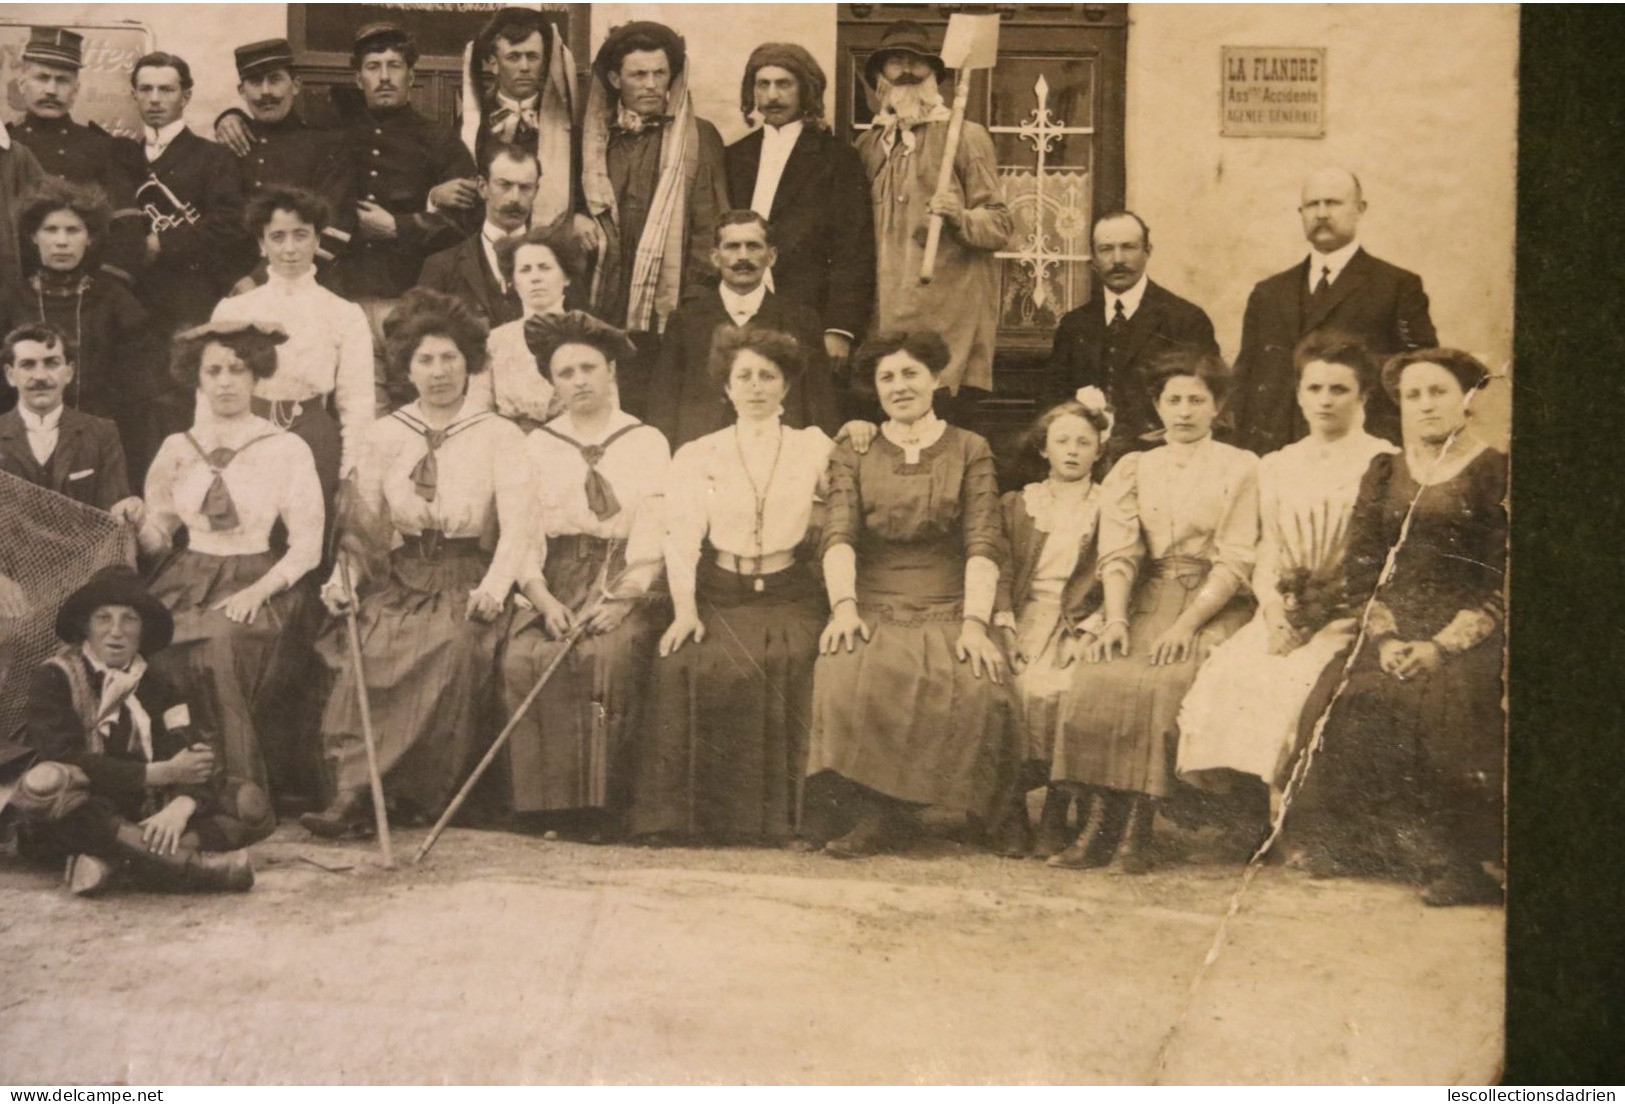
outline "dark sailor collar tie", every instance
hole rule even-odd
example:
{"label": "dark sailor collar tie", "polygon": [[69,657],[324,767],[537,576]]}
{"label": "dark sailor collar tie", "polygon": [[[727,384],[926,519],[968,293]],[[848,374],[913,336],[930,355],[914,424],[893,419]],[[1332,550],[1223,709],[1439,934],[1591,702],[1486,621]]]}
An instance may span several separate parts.
{"label": "dark sailor collar tie", "polygon": [[642,422],[633,422],[612,433],[599,444],[587,445],[581,443],[547,425],[538,428],[577,449],[588,468],[585,484],[585,494],[588,507],[600,521],[606,521],[620,512],[621,506],[608,481],[597,468],[610,445],[629,432],[642,426]]}
{"label": "dark sailor collar tie", "polygon": [[223,473],[236,457],[254,444],[278,435],[274,433],[266,433],[250,439],[238,448],[217,447],[206,451],[191,432],[183,434],[214,475],[202,501],[200,512],[208,521],[210,529],[217,532],[236,529],[241,523],[233,498],[223,478]]}
{"label": "dark sailor collar tie", "polygon": [[414,466],[410,473],[415,493],[427,502],[434,502],[438,492],[438,473],[437,450],[453,437],[493,416],[490,411],[481,411],[439,429],[432,428],[426,423],[403,410],[396,410],[392,416],[421,436],[426,444],[426,452]]}

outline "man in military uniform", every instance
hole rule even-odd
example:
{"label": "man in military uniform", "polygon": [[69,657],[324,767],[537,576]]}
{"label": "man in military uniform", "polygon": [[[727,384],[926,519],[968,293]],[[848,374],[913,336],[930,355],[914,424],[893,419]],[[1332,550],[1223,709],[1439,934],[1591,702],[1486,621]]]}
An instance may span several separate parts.
{"label": "man in military uniform", "polygon": [[352,240],[356,226],[355,177],[344,149],[344,135],[340,131],[307,125],[294,106],[301,88],[289,42],[280,38],[252,43],[235,49],[235,60],[240,82],[238,88],[249,113],[232,108],[216,119],[215,138],[238,155],[247,199],[273,186],[298,186],[326,199],[335,222],[323,229],[318,255],[319,261],[332,262]]}
{"label": "man in military uniform", "polygon": [[142,140],[118,139],[117,149],[127,165],[144,176],[135,196],[148,218],[147,252],[149,265],[136,281],[136,292],[156,317],[161,332],[169,333],[207,320],[219,299],[252,265],[252,246],[242,220],[244,203],[237,160],[224,148],[188,130],[183,113],[191,97],[193,82],[189,65],[179,56],[158,52],[140,57],[131,72],[131,86],[144,123]]}
{"label": "man in military uniform", "polygon": [[30,37],[21,54],[21,74],[18,84],[26,114],[16,123],[7,124],[11,137],[29,148],[45,172],[77,184],[95,185],[103,190],[115,214],[102,255],[102,269],[128,282],[144,261],[146,222],[134,201],[135,181],[114,153],[114,138],[95,123],[77,124],[70,115],[79,91],[79,73],[82,67],[82,35],[62,27],[32,27]]}
{"label": "man in military uniform", "polygon": [[411,36],[391,23],[373,23],[360,28],[354,41],[352,64],[365,106],[348,121],[347,141],[356,175],[358,233],[344,264],[343,292],[355,300],[394,300],[415,284],[426,256],[453,245],[479,228],[482,210],[473,159],[456,136],[415,111],[408,97],[419,52]]}

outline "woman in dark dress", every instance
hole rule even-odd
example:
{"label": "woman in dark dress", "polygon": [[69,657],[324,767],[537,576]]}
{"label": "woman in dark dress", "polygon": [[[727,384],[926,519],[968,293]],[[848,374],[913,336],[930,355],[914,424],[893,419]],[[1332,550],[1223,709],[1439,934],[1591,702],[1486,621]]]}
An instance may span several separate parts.
{"label": "woman in dark dress", "polygon": [[1404,452],[1374,457],[1355,501],[1347,560],[1350,600],[1365,607],[1362,644],[1345,687],[1333,706],[1286,822],[1290,859],[1315,874],[1392,874],[1424,882],[1423,900],[1431,906],[1499,902],[1503,892],[1484,864],[1499,862],[1505,728],[1502,707],[1503,593],[1507,530],[1505,457],[1471,432],[1469,399],[1489,379],[1487,369],[1471,355],[1456,350],[1432,349],[1402,354],[1385,365],[1382,382],[1401,408]]}
{"label": "woman in dark dress", "polygon": [[794,336],[747,326],[719,331],[710,372],[738,415],[735,424],[684,445],[673,459],[665,495],[667,572],[676,616],[660,641],[650,722],[640,756],[631,828],[637,834],[727,842],[786,842],[794,838],[806,754],[814,664],[828,607],[802,547],[816,523],[833,443],[820,429],[783,426],[784,399],[804,375],[804,356]]}
{"label": "woman in dark dress", "polygon": [[[99,260],[112,214],[106,197],[99,188],[50,178],[23,205],[17,217],[27,276],[18,299],[0,302],[0,334],[28,322],[43,322],[65,335],[75,356],[75,375],[63,398],[67,406],[117,423],[132,487],[141,486],[165,429],[179,429],[190,423],[192,390],[162,379],[156,370],[159,352],[148,312],[122,282],[103,273]],[[10,409],[16,397],[10,386],[0,382],[0,409]],[[160,418],[160,408],[173,412]]]}
{"label": "woman in dark dress", "polygon": [[842,831],[824,849],[835,858],[863,857],[898,845],[910,829],[913,811],[932,804],[988,818],[996,799],[1011,784],[1019,752],[1006,656],[988,632],[1005,545],[992,452],[982,438],[937,419],[931,397],[950,354],[935,333],[881,334],[867,342],[855,360],[860,377],[872,380],[888,419],[863,456],[844,443],[832,455],[823,563],[831,614],[815,669],[812,731],[807,774],[828,801],[823,835]]}

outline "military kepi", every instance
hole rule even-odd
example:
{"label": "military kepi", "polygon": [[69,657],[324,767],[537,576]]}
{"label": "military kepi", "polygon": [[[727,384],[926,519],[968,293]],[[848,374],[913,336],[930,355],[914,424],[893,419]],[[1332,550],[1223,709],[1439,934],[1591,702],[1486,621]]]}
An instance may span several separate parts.
{"label": "military kepi", "polygon": [[284,37],[252,43],[235,49],[235,61],[240,80],[247,80],[281,69],[293,70],[294,58],[289,42]]}
{"label": "military kepi", "polygon": [[59,27],[34,26],[30,31],[30,37],[21,54],[22,60],[79,70],[83,65],[82,56],[83,36],[74,31]]}

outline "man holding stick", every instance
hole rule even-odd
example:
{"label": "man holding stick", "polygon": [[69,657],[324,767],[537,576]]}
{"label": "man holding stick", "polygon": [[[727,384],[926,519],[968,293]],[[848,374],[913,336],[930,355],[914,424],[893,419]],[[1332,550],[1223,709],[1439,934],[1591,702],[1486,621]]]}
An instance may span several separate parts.
{"label": "man holding stick", "polygon": [[[1014,225],[997,176],[995,149],[988,131],[975,122],[963,121],[956,150],[950,146],[952,115],[937,85],[946,67],[920,24],[904,20],[886,28],[879,48],[867,60],[863,76],[878,97],[879,109],[870,130],[859,137],[856,146],[870,181],[877,246],[878,328],[882,330],[928,330],[942,335],[952,355],[940,382],[958,396],[961,386],[990,391],[999,302],[996,251],[1004,247]],[[929,276],[921,277],[933,215],[941,218],[940,244]],[[943,173],[944,162],[951,162],[951,173]]]}

